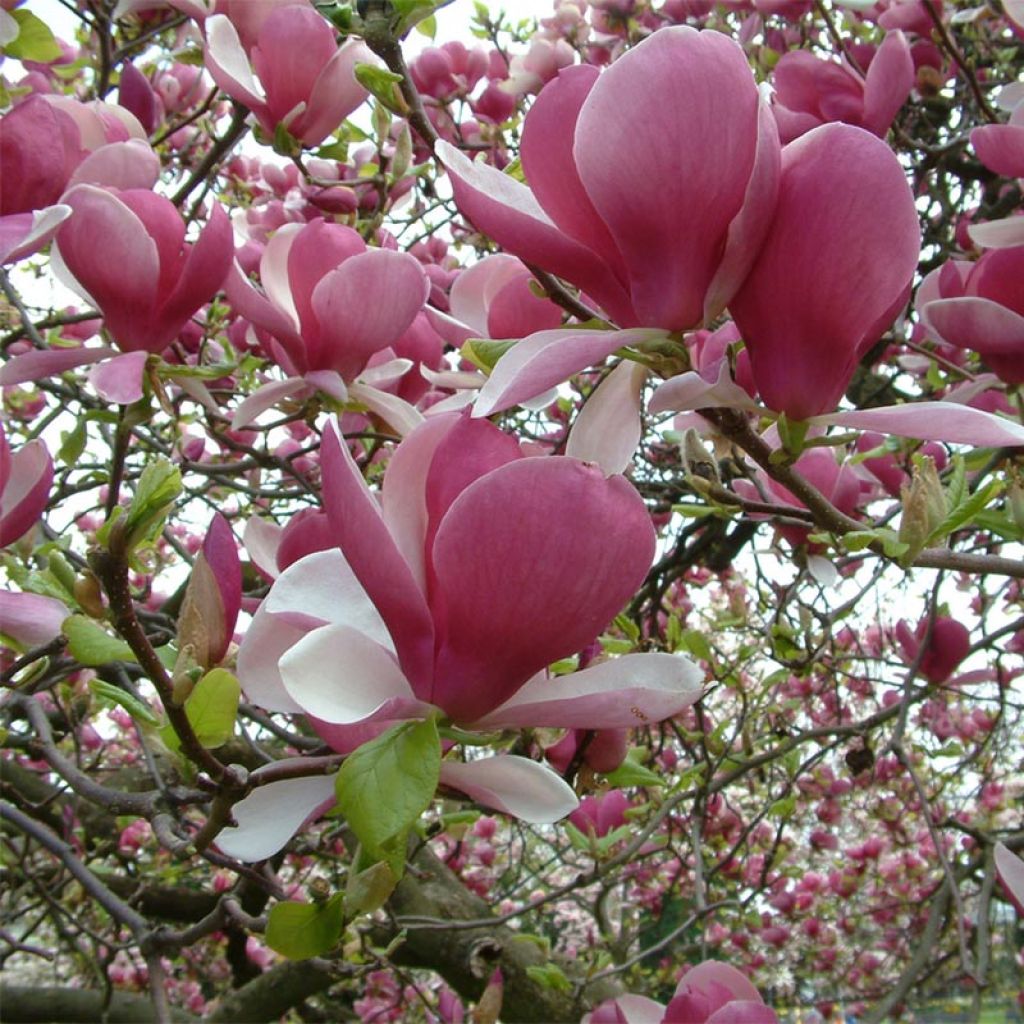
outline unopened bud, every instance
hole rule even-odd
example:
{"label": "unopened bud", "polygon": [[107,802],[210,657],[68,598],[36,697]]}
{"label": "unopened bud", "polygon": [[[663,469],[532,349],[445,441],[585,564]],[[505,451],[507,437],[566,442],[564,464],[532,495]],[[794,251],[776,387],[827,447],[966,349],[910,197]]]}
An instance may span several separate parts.
{"label": "unopened bud", "polygon": [[87,569],[83,575],[74,579],[72,592],[79,605],[86,614],[94,618],[103,618],[105,611],[101,588],[98,579]]}
{"label": "unopened bud", "polygon": [[314,877],[310,882],[308,886],[308,892],[311,900],[315,903],[324,903],[330,898],[330,885],[328,881],[321,877]]}
{"label": "unopened bud", "polygon": [[947,514],[947,499],[938,476],[934,460],[926,456],[913,470],[910,484],[901,487],[902,512],[898,539],[909,546],[904,558],[908,560],[913,559],[927,544],[932,535],[945,519]]}

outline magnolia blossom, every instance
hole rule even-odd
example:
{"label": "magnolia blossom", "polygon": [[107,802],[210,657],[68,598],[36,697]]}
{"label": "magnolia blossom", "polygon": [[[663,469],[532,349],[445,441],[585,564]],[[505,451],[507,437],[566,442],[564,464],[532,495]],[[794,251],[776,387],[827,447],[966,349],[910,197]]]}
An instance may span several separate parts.
{"label": "magnolia blossom", "polygon": [[646,997],[629,994],[606,1002],[583,1018],[583,1024],[701,1024],[778,1024],[778,1017],[764,1002],[757,990],[739,970],[725,963],[709,960],[690,968],[678,982],[674,996],[667,1007]]}
{"label": "magnolia blossom", "polygon": [[999,378],[1009,384],[1024,383],[1024,244],[1020,246],[988,250],[973,264],[963,261],[949,261],[928,276],[919,289],[917,307],[923,322],[932,335],[948,344],[978,352]]}
{"label": "magnolia blossom", "polygon": [[[643,580],[654,554],[654,532],[643,503],[628,482],[566,457],[525,457],[516,442],[488,422],[445,413],[424,423],[396,448],[385,475],[380,503],[368,489],[346,446],[330,429],[324,436],[322,456],[324,502],[336,549],[305,556],[280,574],[241,645],[237,672],[249,699],[273,711],[302,712],[332,747],[346,753],[396,721],[439,713],[465,727],[624,728],[674,715],[699,697],[701,671],[676,655],[640,654],[603,662],[555,680],[547,678],[546,666],[589,645]],[[556,821],[577,804],[562,779],[536,763],[506,756],[463,763],[449,760],[442,764],[441,781],[491,806],[535,820]],[[250,832],[251,808],[242,801],[239,832],[226,834],[221,847],[242,857],[265,856],[270,840]],[[302,814],[273,836],[278,846],[326,799],[321,779],[308,786]],[[287,796],[298,814],[301,790],[291,785]],[[260,807],[273,797],[260,791]]]}
{"label": "magnolia blossom", "polygon": [[[931,622],[929,630],[929,617],[922,619],[914,630],[902,619],[895,625],[895,632],[904,660],[909,664],[917,663],[918,673],[932,683],[937,685],[946,681],[969,653],[971,644],[969,631],[962,623],[948,616],[936,616]],[[927,642],[923,653],[921,647],[927,636]]]}
{"label": "magnolia blossom", "polygon": [[376,59],[362,41],[351,40],[338,48],[333,27],[321,16],[306,5],[291,4],[274,8],[268,16],[261,17],[254,44],[244,44],[232,19],[220,13],[205,20],[206,41],[205,64],[216,83],[229,95],[250,108],[264,130],[272,136],[279,125],[306,147],[321,144],[369,95],[353,76],[356,63],[373,63]]}
{"label": "magnolia blossom", "polygon": [[883,138],[899,109],[908,97],[915,82],[915,67],[907,39],[900,30],[889,33],[870,61],[865,75],[858,74],[846,64],[823,60],[804,50],[794,50],[783,55],[774,69],[772,81],[775,89],[775,102],[773,109],[783,141],[788,142],[820,124],[839,121],[861,127]]}
{"label": "magnolia blossom", "polygon": [[5,547],[21,538],[38,522],[47,506],[54,473],[52,458],[44,442],[39,439],[28,442],[16,451],[12,452],[2,425],[0,425],[0,547]]}
{"label": "magnolia blossom", "polygon": [[[236,264],[227,282],[227,295],[236,311],[265,333],[268,351],[291,378],[288,382],[275,382],[250,397],[236,412],[235,426],[243,425],[282,397],[319,388],[343,401],[350,393],[389,419],[398,400],[390,402],[373,387],[349,388],[372,360],[397,343],[410,328],[425,301],[430,286],[421,264],[409,254],[389,249],[369,249],[356,230],[318,219],[306,225],[286,225],[278,229],[265,248],[260,263],[261,292],[247,282]],[[388,383],[407,371],[412,363],[393,359],[373,369],[370,382]]]}
{"label": "magnolia blossom", "polygon": [[673,331],[695,327],[719,314],[749,270],[766,231],[778,186],[779,148],[774,121],[763,104],[741,48],[721,34],[674,26],[656,32],[601,73],[591,65],[565,69],[541,92],[525,120],[520,155],[529,187],[487,165],[475,164],[444,142],[437,150],[448,170],[459,209],[481,230],[523,261],[541,266],[580,287],[621,327],[644,325]]}

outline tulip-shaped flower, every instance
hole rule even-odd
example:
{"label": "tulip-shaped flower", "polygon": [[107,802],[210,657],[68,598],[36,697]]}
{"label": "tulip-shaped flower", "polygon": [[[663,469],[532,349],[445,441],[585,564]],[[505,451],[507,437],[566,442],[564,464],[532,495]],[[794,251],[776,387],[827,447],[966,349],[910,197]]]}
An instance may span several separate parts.
{"label": "tulip-shaped flower", "polygon": [[779,144],[773,119],[763,104],[741,48],[722,34],[672,26],[658,31],[613,63],[603,74],[590,65],[566,69],[542,91],[525,119],[520,155],[529,188],[487,165],[472,163],[450,144],[439,145],[460,210],[504,249],[577,285],[622,327],[647,326],[673,331],[696,327],[720,313],[742,281],[758,251],[774,206],[779,174]]}
{"label": "tulip-shaped flower", "polygon": [[44,442],[40,440],[31,441],[12,453],[4,431],[0,424],[0,548],[15,542],[28,532],[40,518],[46,507],[54,473],[52,460]]}
{"label": "tulip-shaped flower", "polygon": [[[546,666],[588,646],[637,589],[654,557],[654,532],[642,500],[626,481],[567,457],[524,457],[517,442],[486,421],[446,413],[429,419],[403,441],[391,458],[379,503],[333,429],[324,434],[322,454],[324,504],[338,549],[309,555],[290,566],[277,579],[241,645],[238,675],[250,699],[271,710],[305,712],[326,742],[346,753],[394,721],[439,713],[463,727],[624,728],[674,715],[697,699],[701,674],[691,663],[675,655],[639,654],[604,662],[556,680],[547,679]],[[555,820],[573,809],[577,801],[559,777],[537,763],[508,756],[466,762],[443,761],[440,781],[492,806],[535,820]],[[277,846],[330,794],[318,778],[301,791],[292,783],[286,796],[291,808]],[[235,809],[242,829],[218,842],[228,852],[265,856],[269,844],[253,847],[247,826],[251,808],[244,802]],[[260,791],[261,816],[274,795]]]}
{"label": "tulip-shaped flower", "polygon": [[[948,616],[936,616],[932,622],[929,635],[928,617],[921,620],[913,632],[905,621],[901,620],[896,624],[895,632],[904,659],[908,664],[917,663],[919,673],[932,684],[945,683],[970,652],[970,635],[966,625]],[[925,650],[921,653],[921,645],[927,635],[928,641]]]}
{"label": "tulip-shaped flower", "polygon": [[859,361],[885,331],[908,298],[920,247],[920,232],[913,197],[898,159],[885,143],[864,130],[844,124],[828,124],[807,133],[783,149],[781,187],[770,231],[751,272],[728,306],[750,354],[754,380],[763,399],[773,409],[799,421],[835,409]]}
{"label": "tulip-shaped flower", "polygon": [[709,1024],[777,1024],[778,1017],[764,1002],[757,990],[743,974],[731,965],[711,960],[689,969],[678,982],[674,996],[667,1007],[646,997],[629,994],[605,1002],[585,1017],[583,1024]]}
{"label": "tulip-shaped flower", "polygon": [[179,623],[179,649],[190,643],[195,661],[206,669],[222,662],[232,638],[241,602],[241,569],[234,538],[230,527],[222,515],[216,514],[212,520],[201,550],[196,558],[183,602]]}
{"label": "tulip-shaped flower", "polygon": [[[227,295],[236,311],[269,336],[269,348],[275,360],[293,379],[270,384],[244,403],[234,421],[237,427],[250,421],[258,412],[286,394],[297,394],[309,383],[340,399],[347,397],[350,385],[374,356],[398,342],[422,308],[430,286],[421,264],[411,255],[388,249],[369,249],[355,230],[318,219],[306,225],[287,225],[277,230],[265,248],[259,268],[265,296],[248,283],[236,265],[227,282]],[[372,407],[380,393],[367,386],[350,392]]]}
{"label": "tulip-shaped flower", "polygon": [[909,45],[902,31],[889,32],[873,56],[863,77],[844,64],[823,60],[804,50],[791,51],[783,55],[774,69],[775,104],[773,108],[783,142],[788,142],[820,124],[838,121],[862,127],[880,137],[885,136],[896,114],[909,95],[915,81],[915,68]]}
{"label": "tulip-shaped flower", "polygon": [[924,323],[933,336],[949,344],[978,352],[1000,379],[1009,384],[1024,383],[1024,245],[1009,248],[987,250],[975,264],[958,261],[949,261],[926,278],[919,290],[917,308]]}
{"label": "tulip-shaped flower", "polygon": [[[210,219],[194,244],[185,243],[186,226],[172,202],[150,191],[132,189],[116,193],[84,184],[69,191],[63,199],[74,212],[57,236],[58,258],[73,280],[69,283],[102,313],[106,328],[122,351],[159,353],[175,339],[192,316],[219,290],[227,274],[232,256],[232,231],[225,211],[215,204]],[[97,247],[96,239],[105,239],[102,250]]]}
{"label": "tulip-shaped flower", "polygon": [[373,53],[360,41],[351,40],[339,48],[331,24],[308,6],[292,4],[277,8],[261,22],[255,42],[248,54],[232,21],[225,15],[214,15],[206,20],[206,66],[214,80],[228,95],[249,107],[271,138],[279,124],[307,148],[320,144],[366,99],[368,93],[353,76],[356,62],[374,63]]}

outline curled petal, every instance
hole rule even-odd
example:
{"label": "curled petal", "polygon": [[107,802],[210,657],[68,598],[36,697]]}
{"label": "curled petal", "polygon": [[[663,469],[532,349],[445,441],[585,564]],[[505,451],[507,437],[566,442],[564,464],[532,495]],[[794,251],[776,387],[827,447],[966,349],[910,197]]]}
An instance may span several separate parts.
{"label": "curled petal", "polygon": [[607,475],[623,473],[631,462],[641,437],[640,396],[649,371],[643,365],[624,359],[600,384],[587,400],[571,429],[566,447],[566,455],[599,465]]}
{"label": "curled petal", "polygon": [[525,821],[537,824],[549,824],[564,818],[579,805],[575,794],[562,778],[546,767],[528,759],[512,755],[502,755],[464,763],[446,760],[441,763],[440,782],[467,795],[484,806],[493,808]]}

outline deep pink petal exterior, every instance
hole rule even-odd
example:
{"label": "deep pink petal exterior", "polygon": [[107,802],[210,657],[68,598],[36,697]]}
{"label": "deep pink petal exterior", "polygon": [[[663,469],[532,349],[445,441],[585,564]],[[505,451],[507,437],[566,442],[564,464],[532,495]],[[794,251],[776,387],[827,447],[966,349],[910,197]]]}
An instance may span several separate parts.
{"label": "deep pink petal exterior", "polygon": [[439,644],[432,700],[459,721],[472,721],[501,704],[532,676],[553,661],[585,647],[622,607],[645,576],[654,554],[654,531],[641,499],[622,477],[606,479],[600,470],[565,458],[530,458],[507,464],[476,481],[457,498],[440,524],[432,553],[443,618],[438,624]]}
{"label": "deep pink petal exterior", "polygon": [[640,323],[677,331],[697,326],[703,321],[704,298],[717,269],[729,227],[743,205],[757,146],[759,100],[756,84],[741,48],[722,34],[680,26],[662,29],[614,62],[593,87],[580,112],[575,135],[574,158],[582,184],[627,264],[632,304]]}
{"label": "deep pink petal exterior", "polygon": [[827,124],[808,133],[784,148],[782,179],[778,203],[768,238],[750,274],[729,306],[746,344],[759,393],[770,407],[798,420],[833,409],[842,395],[859,360],[887,325],[881,322],[906,290],[916,267],[920,246],[920,232],[913,197],[897,158],[885,144],[864,130],[843,124]]}
{"label": "deep pink petal exterior", "polygon": [[0,500],[0,548],[16,542],[38,522],[46,508],[54,473],[52,459],[44,442],[38,439],[29,442],[9,455]]}

